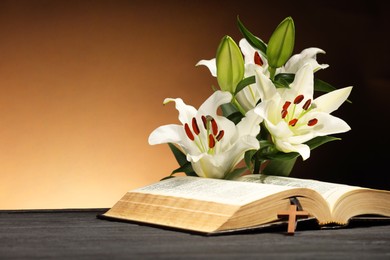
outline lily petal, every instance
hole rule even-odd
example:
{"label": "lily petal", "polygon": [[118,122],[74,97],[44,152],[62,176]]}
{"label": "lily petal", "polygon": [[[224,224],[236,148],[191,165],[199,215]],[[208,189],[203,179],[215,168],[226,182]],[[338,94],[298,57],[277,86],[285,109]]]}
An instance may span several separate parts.
{"label": "lily petal", "polygon": [[288,141],[292,143],[304,143],[316,137],[321,136],[326,136],[331,134],[335,134],[347,132],[352,128],[348,125],[345,121],[341,119],[326,113],[312,113],[311,117],[313,116],[321,122],[321,123],[313,127],[305,126],[307,127],[300,127],[300,131],[304,134],[292,136],[288,138]]}
{"label": "lily petal", "polygon": [[257,84],[253,84],[246,87],[242,90],[237,93],[235,97],[241,106],[244,110],[244,111],[248,111],[254,108],[259,100],[260,100],[260,95]]}
{"label": "lily petal", "polygon": [[212,75],[212,76],[217,77],[217,73],[216,60],[214,57],[213,59],[207,60],[200,60],[196,65],[196,66],[203,65],[207,67],[210,71]]}
{"label": "lily petal", "polygon": [[[305,161],[310,155],[310,147],[304,143],[318,136],[326,136],[332,134],[342,133],[350,130],[350,126],[343,120],[329,114],[338,108],[346,99],[351,91],[351,87],[338,90],[328,93],[312,101],[314,89],[314,73],[311,67],[310,63],[306,63],[303,67],[299,69],[292,84],[290,84],[290,88],[278,89],[273,96],[269,95],[264,95],[265,99],[255,108],[255,112],[264,118],[265,125],[272,136],[272,139],[277,149],[283,152],[298,152]],[[261,89],[270,88],[270,86],[261,81],[261,75],[257,75],[259,79],[258,85]],[[264,93],[272,93],[272,91],[264,91]]]}
{"label": "lily petal", "polygon": [[196,115],[197,111],[193,106],[187,105],[185,104],[181,98],[175,98],[177,99],[170,98],[166,98],[164,101],[164,105],[170,102],[175,102],[175,106],[179,113],[179,115],[178,117],[180,122],[183,124],[190,122],[191,119]]}
{"label": "lily petal", "polygon": [[169,125],[167,125],[161,126],[157,128],[149,135],[148,142],[151,145],[153,145],[165,143],[179,143],[183,137],[181,133],[182,133],[182,126],[173,124]]}
{"label": "lily petal", "polygon": [[217,111],[218,107],[231,101],[232,97],[231,93],[224,91],[215,91],[199,108],[198,113],[201,114],[206,115],[210,115],[214,117],[217,116]]}
{"label": "lily petal", "polygon": [[[315,118],[318,120],[319,124],[312,127],[313,128],[313,132],[315,132],[315,136],[324,136],[328,135],[333,134],[343,133],[348,131],[352,128],[343,120],[330,114],[322,112],[312,112],[311,114],[310,112],[310,117]],[[311,128],[308,126],[306,126],[306,128],[307,129]],[[305,129],[301,129],[304,131]]]}
{"label": "lily petal", "polygon": [[289,100],[287,99],[294,100],[298,95],[302,95],[306,98],[308,98],[312,99],[314,91],[314,79],[313,70],[310,64],[308,63],[307,63],[297,71],[294,81],[290,84],[290,91],[286,91],[283,93],[287,93],[289,94],[283,97],[283,98]]}
{"label": "lily petal", "polygon": [[284,72],[292,73],[296,73],[299,69],[301,67],[306,63],[310,63],[312,67],[314,72],[320,69],[324,69],[330,66],[327,64],[319,64],[316,59],[317,54],[321,53],[322,54],[326,54],[323,50],[318,48],[312,47],[313,48],[308,48],[303,50],[300,54],[296,54],[291,57],[286,63],[284,67]]}
{"label": "lily petal", "polygon": [[244,118],[237,126],[230,120],[217,114],[219,106],[231,101],[232,95],[228,92],[216,91],[200,106],[199,110],[187,105],[180,99],[166,99],[165,103],[174,101],[179,112],[179,119],[183,125],[169,125],[161,126],[156,129],[149,135],[149,144],[174,143],[181,147],[191,165],[196,173],[200,176],[212,178],[223,178],[231,172],[239,161],[242,160],[246,151],[252,149],[259,149],[259,143],[256,137],[260,131],[259,123],[262,119],[252,111],[247,113],[248,118]]}
{"label": "lily petal", "polygon": [[324,112],[330,113],[338,109],[341,105],[348,97],[352,91],[352,87],[350,86],[351,87],[347,87],[336,90],[333,91],[320,96],[319,97],[315,99],[313,103],[317,106],[317,108]]}
{"label": "lily petal", "polygon": [[249,43],[245,38],[242,38],[239,42],[239,46],[243,55],[244,55],[245,64],[255,63],[254,62],[254,56],[256,51]]}
{"label": "lily petal", "polygon": [[263,120],[263,118],[259,116],[259,114],[254,111],[254,109],[248,111],[243,119],[237,124],[238,132],[241,136],[249,135],[252,136],[256,136],[258,132],[259,134],[260,128],[260,124]]}
{"label": "lily petal", "polygon": [[310,157],[310,149],[308,145],[302,144],[293,144],[289,142],[282,140],[276,140],[276,146],[282,151],[286,153],[293,152],[298,152],[301,156],[304,161]]}
{"label": "lily petal", "polygon": [[265,100],[270,99],[275,95],[277,91],[274,85],[270,79],[265,75],[264,75],[260,69],[256,69],[255,72],[256,84],[257,84],[261,100]]}
{"label": "lily petal", "polygon": [[253,149],[259,149],[259,144],[258,140],[254,137],[246,136],[241,138],[233,145],[229,151],[226,151],[226,153],[213,155],[207,154],[202,154],[198,156],[195,156],[187,154],[187,160],[191,161],[193,168],[198,175],[202,177],[213,178],[224,178],[226,174],[232,171],[236,164],[242,160],[246,151]]}

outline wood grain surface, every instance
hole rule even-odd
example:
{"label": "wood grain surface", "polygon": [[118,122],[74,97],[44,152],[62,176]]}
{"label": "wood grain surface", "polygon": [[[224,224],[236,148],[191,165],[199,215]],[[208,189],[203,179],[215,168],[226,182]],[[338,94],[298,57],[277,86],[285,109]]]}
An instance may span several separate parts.
{"label": "wood grain surface", "polygon": [[42,211],[0,211],[0,259],[237,259],[241,258],[252,259],[390,259],[390,225],[368,225],[339,229],[318,230],[311,228],[302,228],[296,232],[294,236],[287,236],[284,229],[270,229],[247,233],[213,236],[205,236],[141,225],[97,219],[98,214],[104,213],[107,209],[90,209],[92,210]]}

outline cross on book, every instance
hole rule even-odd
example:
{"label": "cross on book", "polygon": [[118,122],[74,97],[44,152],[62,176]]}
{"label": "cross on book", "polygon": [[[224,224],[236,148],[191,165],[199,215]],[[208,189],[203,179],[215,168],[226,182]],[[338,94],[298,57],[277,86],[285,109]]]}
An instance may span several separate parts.
{"label": "cross on book", "polygon": [[296,226],[296,222],[297,218],[306,218],[309,216],[308,212],[299,210],[297,212],[297,205],[293,204],[295,205],[290,205],[289,210],[285,211],[278,212],[278,218],[287,217],[288,217],[288,227],[287,234],[292,235],[294,235],[295,230]]}

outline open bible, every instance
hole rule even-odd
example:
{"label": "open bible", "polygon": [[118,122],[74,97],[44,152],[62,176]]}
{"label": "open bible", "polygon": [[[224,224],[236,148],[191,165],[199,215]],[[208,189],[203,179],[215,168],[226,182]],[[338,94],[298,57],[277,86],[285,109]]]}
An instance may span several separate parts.
{"label": "open bible", "polygon": [[257,175],[247,175],[233,181],[195,177],[174,177],[143,187],[129,191],[110,209],[101,216],[106,218],[144,223],[208,234],[258,228],[281,222],[277,212],[288,210],[292,198],[296,198],[299,202],[302,209],[309,213],[310,218],[317,220],[319,226],[332,225],[347,225],[352,217],[364,215],[372,215],[390,218],[390,191],[373,189],[312,180],[255,174]]}

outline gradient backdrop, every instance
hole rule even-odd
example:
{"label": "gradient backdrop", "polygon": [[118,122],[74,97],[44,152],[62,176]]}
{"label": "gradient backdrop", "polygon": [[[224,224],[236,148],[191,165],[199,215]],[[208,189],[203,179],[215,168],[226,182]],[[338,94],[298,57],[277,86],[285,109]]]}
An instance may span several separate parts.
{"label": "gradient backdrop", "polygon": [[292,16],[296,26],[295,54],[308,47],[320,47],[328,53],[318,56],[319,62],[331,65],[328,69],[318,72],[318,77],[338,87],[355,86],[351,95],[352,104],[345,104],[334,114],[344,119],[351,125],[353,131],[340,135],[342,141],[329,143],[312,152],[312,157],[304,162],[299,160],[291,176],[310,178],[390,190],[389,172],[386,161],[389,155],[388,112],[390,79],[388,45],[389,23],[387,19],[388,4],[378,1],[292,1],[80,1],[58,0],[5,1],[0,0],[0,209],[22,209],[110,207],[128,190],[154,182],[169,174],[177,165],[167,145],[149,146],[146,140],[151,131],[160,125],[177,122],[177,113],[173,105],[162,106],[164,97],[181,97],[187,102],[197,107],[212,93],[211,86],[217,83],[205,67],[194,67],[199,60],[213,58],[220,40],[225,35],[230,35],[238,42],[241,37],[236,25],[237,14],[252,32],[266,41],[278,23],[288,16]]}

